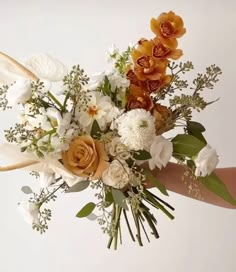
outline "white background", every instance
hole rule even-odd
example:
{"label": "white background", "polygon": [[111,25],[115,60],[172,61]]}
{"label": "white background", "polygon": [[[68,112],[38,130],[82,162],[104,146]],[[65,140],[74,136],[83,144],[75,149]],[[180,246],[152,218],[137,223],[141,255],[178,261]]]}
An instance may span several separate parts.
{"label": "white background", "polygon": [[[221,97],[219,102],[211,106],[204,112],[195,116],[195,120],[199,120],[207,127],[206,138],[218,151],[220,158],[220,166],[236,166],[235,157],[235,125],[236,103],[235,76],[236,44],[235,40],[236,26],[235,20],[236,2],[232,0],[200,0],[196,1],[182,0],[168,1],[152,0],[140,1],[136,0],[104,1],[78,0],[54,1],[1,0],[0,31],[0,50],[16,58],[26,57],[34,52],[47,52],[59,59],[68,66],[79,63],[89,73],[103,70],[106,63],[105,49],[113,43],[123,49],[131,42],[135,42],[142,37],[151,38],[152,34],[149,28],[150,17],[156,17],[162,12],[174,11],[183,17],[188,32],[179,42],[185,54],[181,61],[192,60],[195,65],[195,70],[189,78],[201,71],[208,65],[215,63],[222,68],[224,74],[214,90],[205,93],[208,100]],[[41,236],[24,223],[17,210],[17,203],[24,197],[20,190],[21,186],[27,184],[35,188],[37,183],[26,172],[16,171],[16,172],[0,174],[0,272],[30,271],[61,272],[123,271],[204,272],[236,272],[236,211],[216,207],[171,193],[169,201],[176,209],[174,222],[161,215],[159,217],[159,230],[161,238],[142,248],[132,243],[128,235],[124,234],[124,243],[117,252],[106,249],[107,237],[101,233],[99,226],[94,222],[76,219],[75,214],[90,197],[85,192],[68,196],[61,195],[56,203],[51,206],[53,213],[53,220],[47,233]],[[16,121],[15,113],[11,112],[0,113],[1,138],[3,142],[3,129],[7,128]]]}

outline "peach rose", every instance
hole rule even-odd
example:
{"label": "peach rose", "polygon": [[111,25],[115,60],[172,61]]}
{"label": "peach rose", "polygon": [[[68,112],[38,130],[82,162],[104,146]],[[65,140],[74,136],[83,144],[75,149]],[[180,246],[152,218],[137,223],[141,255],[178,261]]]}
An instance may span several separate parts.
{"label": "peach rose", "polygon": [[103,143],[97,140],[94,140],[91,136],[87,135],[82,135],[84,136],[79,136],[73,139],[70,144],[69,148],[63,155],[63,162],[65,167],[74,174],[81,177],[86,177],[90,176],[94,179],[100,179],[104,171],[108,168],[109,164],[109,159],[105,151]]}

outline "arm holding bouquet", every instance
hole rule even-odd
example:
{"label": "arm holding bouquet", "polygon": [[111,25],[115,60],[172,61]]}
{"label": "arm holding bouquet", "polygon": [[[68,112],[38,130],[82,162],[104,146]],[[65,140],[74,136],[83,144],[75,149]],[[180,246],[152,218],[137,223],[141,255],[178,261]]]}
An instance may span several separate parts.
{"label": "arm holding bouquet", "polygon": [[[157,169],[157,168],[152,171],[153,175],[165,185],[166,189],[185,196],[190,197],[201,200],[208,203],[222,207],[235,209],[236,206],[229,203],[225,201],[202,185],[200,181],[190,176],[184,176],[186,169],[183,165],[178,164],[174,163],[168,163],[166,167],[161,170]],[[236,172],[236,167],[228,167],[226,168],[219,168],[215,169],[215,173],[224,183],[233,197],[236,199],[236,186],[235,182]],[[147,188],[152,188],[154,185],[147,181]]]}
{"label": "arm holding bouquet", "polygon": [[[5,137],[8,142],[0,145],[0,154],[8,155],[13,161],[11,165],[0,166],[0,171],[23,169],[30,171],[37,178],[39,189],[37,193],[33,192],[29,186],[23,186],[22,191],[29,196],[28,201],[20,203],[19,207],[26,220],[36,230],[43,234],[48,228],[48,222],[51,218],[51,210],[47,208],[48,202],[55,200],[59,192],[68,193],[78,193],[88,188],[96,190],[95,198],[80,209],[75,217],[95,220],[100,224],[102,229],[109,236],[108,249],[112,244],[117,248],[118,240],[122,241],[121,230],[121,216],[124,219],[132,240],[142,246],[144,238],[150,241],[149,235],[159,238],[156,218],[153,211],[162,212],[170,219],[174,219],[174,208],[159,196],[168,194],[167,189],[185,195],[189,195],[213,204],[226,207],[236,207],[236,193],[233,183],[235,169],[216,169],[219,159],[216,152],[207,142],[203,134],[205,130],[203,125],[192,120],[192,110],[200,112],[215,101],[206,102],[201,94],[206,89],[213,89],[221,73],[220,68],[212,64],[190,84],[181,77],[194,68],[192,62],[180,63],[175,62],[184,54],[178,47],[178,39],[186,33],[181,17],[171,11],[162,14],[156,19],[151,19],[151,30],[155,35],[151,40],[141,38],[135,46],[130,46],[123,52],[113,48],[109,55],[113,65],[111,71],[102,73],[91,79],[84,72],[79,65],[73,67],[69,73],[61,62],[46,54],[34,55],[21,64],[5,54],[0,53],[0,58],[7,62],[0,68],[0,108],[4,111],[13,107],[19,110],[18,123],[5,131]],[[182,128],[182,132],[171,138],[165,138],[165,132],[178,128]],[[61,82],[60,94],[53,89],[53,82]],[[155,194],[146,187],[154,186],[158,189]],[[178,164],[170,163],[173,158]]]}

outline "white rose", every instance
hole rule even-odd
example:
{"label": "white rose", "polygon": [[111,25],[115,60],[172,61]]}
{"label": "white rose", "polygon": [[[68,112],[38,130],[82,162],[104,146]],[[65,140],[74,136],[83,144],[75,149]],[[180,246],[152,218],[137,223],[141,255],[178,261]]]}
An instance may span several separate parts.
{"label": "white rose", "polygon": [[108,150],[110,155],[114,157],[117,157],[123,160],[127,160],[130,156],[130,154],[127,147],[122,143],[121,142],[119,137],[116,137],[112,139],[112,140],[109,144],[109,146]]}
{"label": "white rose", "polygon": [[149,167],[152,171],[156,166],[160,169],[161,169],[163,165],[165,167],[169,161],[172,155],[173,151],[173,146],[171,142],[163,137],[164,136],[155,136],[154,140],[151,145],[150,150],[150,154],[152,158],[149,161]]}
{"label": "white rose", "polygon": [[38,224],[39,222],[39,206],[34,203],[33,203],[22,201],[21,203],[20,201],[18,208],[20,212],[23,216],[24,220],[29,224],[31,225],[34,224]]}
{"label": "white rose", "polygon": [[216,167],[219,161],[216,151],[216,150],[212,148],[208,143],[204,148],[201,149],[197,156],[194,160],[196,168],[195,173],[196,176],[200,176],[204,177],[211,174],[212,172]]}
{"label": "white rose", "polygon": [[8,104],[9,106],[13,106],[19,103],[23,103],[27,102],[30,98],[32,94],[31,86],[31,82],[29,79],[23,78],[19,78],[13,85],[8,88],[6,95],[6,99],[8,100]]}
{"label": "white rose", "polygon": [[125,162],[121,162],[117,160],[113,160],[110,165],[104,172],[102,176],[102,179],[105,184],[112,187],[117,189],[121,189],[125,187],[129,182],[131,174],[132,174],[129,167],[128,166]]}

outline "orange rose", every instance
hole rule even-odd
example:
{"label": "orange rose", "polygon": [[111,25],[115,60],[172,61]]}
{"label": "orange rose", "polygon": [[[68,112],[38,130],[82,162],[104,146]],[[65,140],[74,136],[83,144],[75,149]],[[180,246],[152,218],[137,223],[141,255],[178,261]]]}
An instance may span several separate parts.
{"label": "orange rose", "polygon": [[157,135],[160,135],[165,132],[173,128],[174,127],[174,123],[172,119],[172,113],[167,107],[160,104],[156,104],[153,109],[153,111],[152,113],[156,120],[156,131]]}
{"label": "orange rose", "polygon": [[153,103],[151,97],[146,93],[138,86],[131,84],[130,87],[130,91],[127,100],[127,109],[129,110],[133,109],[142,108],[148,111],[150,111],[153,107]]}
{"label": "orange rose", "polygon": [[87,177],[91,175],[93,179],[99,179],[102,175],[104,171],[108,168],[109,164],[109,159],[104,149],[104,145],[98,140],[94,140],[91,136],[87,135],[82,135],[84,136],[79,136],[73,139],[70,144],[69,148],[63,155],[63,162],[65,167],[74,174],[81,177]]}
{"label": "orange rose", "polygon": [[181,17],[176,15],[174,12],[170,11],[169,13],[163,13],[156,19],[152,18],[151,21],[151,30],[156,34],[163,44],[169,48],[176,49],[178,44],[177,39],[178,38],[179,38],[185,34],[186,30],[184,27],[184,25],[183,21]]}

